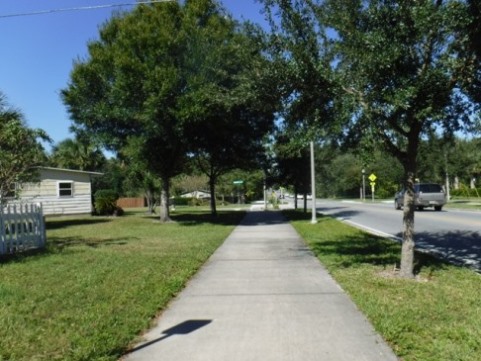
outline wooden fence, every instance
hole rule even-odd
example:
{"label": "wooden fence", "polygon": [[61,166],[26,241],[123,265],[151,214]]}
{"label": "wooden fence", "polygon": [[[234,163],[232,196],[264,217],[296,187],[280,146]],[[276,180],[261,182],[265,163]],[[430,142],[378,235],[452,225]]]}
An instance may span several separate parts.
{"label": "wooden fence", "polygon": [[146,206],[146,202],[144,198],[142,197],[138,197],[136,198],[121,198],[117,200],[117,206],[121,207],[122,208],[141,208]]}
{"label": "wooden fence", "polygon": [[37,248],[42,248],[45,246],[46,238],[45,219],[44,221],[42,206],[39,204],[14,204],[4,207],[0,206],[0,255],[6,255]]}

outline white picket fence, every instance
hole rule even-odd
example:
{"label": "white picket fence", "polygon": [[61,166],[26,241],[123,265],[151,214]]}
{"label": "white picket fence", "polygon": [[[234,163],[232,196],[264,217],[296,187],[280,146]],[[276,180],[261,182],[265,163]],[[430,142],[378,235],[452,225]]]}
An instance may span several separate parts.
{"label": "white picket fence", "polygon": [[12,254],[37,248],[44,248],[46,241],[46,232],[42,206],[39,204],[12,204],[4,207],[0,206],[0,255]]}

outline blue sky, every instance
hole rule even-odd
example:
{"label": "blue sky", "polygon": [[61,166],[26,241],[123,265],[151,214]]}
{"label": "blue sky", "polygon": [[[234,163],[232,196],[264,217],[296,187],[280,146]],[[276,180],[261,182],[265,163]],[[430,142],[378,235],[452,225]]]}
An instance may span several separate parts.
{"label": "blue sky", "polygon": [[[2,18],[2,15],[28,13],[48,10],[114,4],[134,3],[135,0],[0,0],[0,90],[6,95],[8,103],[22,112],[28,125],[33,128],[40,128],[46,131],[55,143],[73,136],[68,130],[71,123],[65,107],[59,97],[60,90],[66,87],[74,59],[86,57],[86,45],[89,40],[96,39],[98,35],[98,27],[112,15],[113,8],[52,13],[40,15]],[[263,17],[260,13],[261,5],[255,0],[222,0],[223,4],[235,18],[251,20],[259,23],[263,23]],[[133,7],[121,7],[126,10]]]}

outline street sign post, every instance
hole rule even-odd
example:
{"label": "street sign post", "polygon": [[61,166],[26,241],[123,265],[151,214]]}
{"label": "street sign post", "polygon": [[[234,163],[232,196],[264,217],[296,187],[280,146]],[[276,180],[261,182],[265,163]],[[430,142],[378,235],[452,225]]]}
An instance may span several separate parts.
{"label": "street sign post", "polygon": [[370,173],[372,174],[367,178],[371,181],[370,184],[371,185],[372,201],[374,202],[375,187],[376,183],[375,182],[377,178],[377,177],[374,173]]}

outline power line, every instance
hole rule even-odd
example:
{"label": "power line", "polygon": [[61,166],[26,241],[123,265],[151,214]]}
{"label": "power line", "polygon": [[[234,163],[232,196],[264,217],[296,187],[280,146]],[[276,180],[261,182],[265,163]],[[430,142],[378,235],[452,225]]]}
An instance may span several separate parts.
{"label": "power line", "polygon": [[147,1],[138,1],[134,3],[109,4],[105,5],[86,6],[82,7],[66,8],[46,10],[24,13],[8,14],[4,15],[0,15],[0,19],[3,18],[19,17],[26,16],[41,15],[62,12],[73,11],[90,10],[106,8],[110,8],[126,6],[134,6],[140,4],[149,4],[165,2],[172,2],[176,0],[149,0]]}

